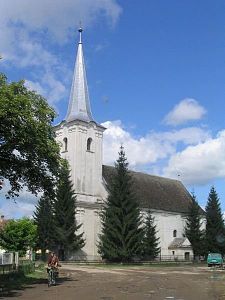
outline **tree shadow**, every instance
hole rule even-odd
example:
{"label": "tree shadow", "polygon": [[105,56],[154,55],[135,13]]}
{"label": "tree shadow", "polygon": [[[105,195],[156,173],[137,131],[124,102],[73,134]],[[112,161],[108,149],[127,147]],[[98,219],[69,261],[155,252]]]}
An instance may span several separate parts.
{"label": "tree shadow", "polygon": [[[47,277],[45,278],[36,278],[31,276],[27,276],[22,273],[9,273],[11,274],[0,275],[0,299],[4,299],[14,297],[18,297],[22,295],[22,291],[26,289],[31,289],[35,288],[36,285],[43,285],[47,290],[48,288],[48,282]],[[70,278],[65,276],[64,276],[57,278],[56,285],[57,286],[62,284],[66,281],[72,281],[74,280]]]}

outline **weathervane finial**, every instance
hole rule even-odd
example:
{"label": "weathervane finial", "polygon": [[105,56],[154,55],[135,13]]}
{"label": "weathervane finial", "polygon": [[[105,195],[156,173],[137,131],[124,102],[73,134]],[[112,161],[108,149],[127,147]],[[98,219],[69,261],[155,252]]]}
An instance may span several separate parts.
{"label": "weathervane finial", "polygon": [[82,33],[83,31],[81,21],[80,22],[80,26],[78,30],[79,34],[80,34],[80,38],[79,42],[81,45],[82,41]]}

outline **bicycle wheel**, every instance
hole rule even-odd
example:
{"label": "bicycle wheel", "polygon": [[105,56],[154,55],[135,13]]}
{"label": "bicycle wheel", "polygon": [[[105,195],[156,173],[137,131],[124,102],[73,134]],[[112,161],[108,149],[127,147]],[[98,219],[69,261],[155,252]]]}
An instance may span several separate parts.
{"label": "bicycle wheel", "polygon": [[52,285],[53,281],[53,271],[51,268],[48,273],[48,287],[50,287]]}
{"label": "bicycle wheel", "polygon": [[52,285],[56,285],[56,275],[54,270],[52,270]]}
{"label": "bicycle wheel", "polygon": [[49,269],[48,276],[48,287],[50,287],[51,279],[50,271]]}

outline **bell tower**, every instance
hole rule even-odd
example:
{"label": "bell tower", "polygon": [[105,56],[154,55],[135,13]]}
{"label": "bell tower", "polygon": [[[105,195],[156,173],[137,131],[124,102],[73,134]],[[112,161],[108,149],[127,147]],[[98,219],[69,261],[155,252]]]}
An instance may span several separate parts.
{"label": "bell tower", "polygon": [[79,28],[79,40],[75,65],[67,113],[65,119],[55,127],[56,139],[61,148],[61,156],[69,161],[71,172],[71,177],[78,202],[85,202],[94,203],[103,198],[105,194],[105,190],[102,183],[102,147],[103,133],[105,128],[96,122],[93,118],[90,105],[84,58],[83,54],[82,33],[82,28]]}

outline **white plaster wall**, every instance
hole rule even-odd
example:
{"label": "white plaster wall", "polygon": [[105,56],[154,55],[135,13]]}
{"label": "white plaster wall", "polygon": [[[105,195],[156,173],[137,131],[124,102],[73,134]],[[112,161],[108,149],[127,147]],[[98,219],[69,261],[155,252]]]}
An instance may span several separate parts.
{"label": "white plaster wall", "polygon": [[[183,237],[185,222],[185,217],[178,213],[167,212],[163,211],[152,211],[152,215],[155,219],[155,223],[157,230],[157,236],[161,239],[159,240],[160,244],[159,245],[161,249],[161,255],[170,255],[172,254],[171,250],[168,249],[168,247],[174,239],[173,235],[173,231],[176,230],[177,232],[177,238],[181,238]],[[145,213],[143,210],[143,215],[145,215]]]}
{"label": "white plaster wall", "polygon": [[[174,260],[178,259],[178,260],[183,258],[184,260],[185,258],[185,253],[188,252],[189,252],[190,261],[192,258],[193,260],[193,253],[192,249],[189,248],[185,249],[186,248],[182,249],[181,248],[177,249],[170,249],[170,255],[174,257]],[[174,255],[173,253],[174,251]]]}
{"label": "white plaster wall", "polygon": [[93,209],[78,207],[77,210],[77,220],[79,224],[83,224],[82,225],[79,231],[80,232],[84,232],[85,244],[85,245],[82,249],[83,255],[85,255],[87,259],[92,260],[97,259],[97,257],[99,257],[97,246],[98,240],[98,235],[100,232],[100,227],[99,210],[95,209]]}
{"label": "white plaster wall", "polygon": [[[155,219],[155,223],[157,227],[157,235],[160,239],[161,255],[164,256],[172,255],[173,249],[168,249],[168,247],[174,239],[173,235],[173,231],[177,229],[177,237],[183,237],[183,233],[184,229],[185,221],[184,217],[180,214],[170,213],[159,211],[155,211],[151,214]],[[99,216],[99,211],[96,209],[85,209],[85,213],[83,214],[83,218],[79,220],[83,223],[83,229],[85,233],[86,244],[83,250],[87,256],[94,257],[98,256],[97,247],[98,234],[100,233],[101,227]],[[189,250],[179,250],[175,249],[176,255],[180,255],[184,256],[184,252],[189,252]],[[190,249],[190,256],[192,253]],[[145,214],[145,212],[142,213]]]}
{"label": "white plaster wall", "polygon": [[[61,156],[69,161],[71,169],[71,176],[74,186],[75,191],[80,199],[79,201],[84,201],[95,202],[97,198],[101,198],[105,197],[105,190],[102,181],[102,140],[104,128],[97,126],[94,122],[86,123],[77,121],[76,123],[71,122],[70,124],[65,123],[61,125],[61,127],[56,128],[56,141],[61,145]],[[92,139],[91,148],[89,152],[87,149],[87,143],[88,137]],[[67,138],[67,151],[65,151],[64,138]]]}

